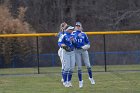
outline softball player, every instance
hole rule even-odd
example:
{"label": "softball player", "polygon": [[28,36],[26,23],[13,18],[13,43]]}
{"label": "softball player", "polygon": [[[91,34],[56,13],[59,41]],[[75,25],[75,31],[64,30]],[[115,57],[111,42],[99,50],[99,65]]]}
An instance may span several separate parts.
{"label": "softball player", "polygon": [[[57,36],[58,38],[58,39],[62,36],[64,35],[65,31],[65,30],[67,27],[68,26],[67,23],[63,22],[62,24],[61,22],[60,29],[60,30]],[[63,51],[61,47],[60,47],[58,51],[58,55],[60,58],[61,63],[62,65],[62,69],[61,74],[62,72],[62,77],[61,82],[63,82],[63,55],[62,57],[63,53],[62,55]]]}
{"label": "softball player", "polygon": [[63,36],[59,38],[58,43],[58,45],[62,48],[63,52],[62,54],[63,58],[63,70],[64,68],[63,77],[64,81],[63,84],[65,87],[69,87],[73,85],[71,83],[72,75],[75,65],[75,59],[74,46],[72,42],[73,42],[73,35],[71,34],[74,28],[75,27],[69,26],[66,30],[64,35]]}
{"label": "softball player", "polygon": [[95,84],[95,82],[92,76],[92,72],[90,63],[89,58],[88,52],[87,49],[90,48],[90,43],[86,34],[83,32],[81,31],[83,30],[82,25],[80,22],[76,22],[75,31],[73,31],[74,37],[76,41],[74,42],[75,48],[75,54],[76,60],[75,58],[76,62],[76,63],[78,67],[78,71],[79,85],[80,88],[83,87],[82,72],[82,58],[84,62],[86,67],[87,67],[88,75],[89,75],[89,79],[91,83],[91,84]]}

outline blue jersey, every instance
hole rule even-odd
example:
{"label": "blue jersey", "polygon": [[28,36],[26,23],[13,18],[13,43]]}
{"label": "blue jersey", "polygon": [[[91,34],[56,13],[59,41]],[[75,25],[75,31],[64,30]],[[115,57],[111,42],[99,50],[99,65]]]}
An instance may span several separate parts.
{"label": "blue jersey", "polygon": [[64,44],[72,49],[71,50],[75,49],[74,48],[73,41],[74,37],[71,33],[65,32],[65,34],[60,37],[58,41],[59,48],[60,46],[61,48],[61,44]]}
{"label": "blue jersey", "polygon": [[79,30],[76,30],[75,32],[74,30],[72,34],[74,35],[75,43],[74,41],[75,48],[80,49],[81,49],[81,47],[87,44],[91,45],[90,44],[89,40],[87,36],[87,35],[83,32]]}
{"label": "blue jersey", "polygon": [[[66,32],[61,32],[63,31],[59,32],[57,36],[58,37],[58,41],[65,33]],[[59,47],[60,47],[60,46],[59,45]]]}
{"label": "blue jersey", "polygon": [[63,35],[66,33],[64,32],[59,32],[57,36],[58,38],[58,39]]}

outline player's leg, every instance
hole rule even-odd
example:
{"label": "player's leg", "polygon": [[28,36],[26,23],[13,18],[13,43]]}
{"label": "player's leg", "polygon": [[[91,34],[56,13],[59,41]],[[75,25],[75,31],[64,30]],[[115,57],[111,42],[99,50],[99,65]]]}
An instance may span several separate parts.
{"label": "player's leg", "polygon": [[87,68],[89,75],[90,78],[92,78],[92,74],[91,67],[89,59],[88,51],[84,51],[83,49],[82,56],[83,60],[85,64],[85,65]]}
{"label": "player's leg", "polygon": [[68,81],[71,81],[72,77],[73,69],[74,71],[75,61],[75,55],[73,51],[72,50],[70,57],[70,72],[69,76]]}
{"label": "player's leg", "polygon": [[70,55],[68,53],[64,52],[63,53],[63,66],[64,70],[63,77],[64,81],[63,84],[65,87],[69,87],[67,84],[68,80],[68,76],[70,69]]}
{"label": "player's leg", "polygon": [[78,76],[79,82],[79,86],[80,88],[83,87],[82,73],[82,67],[81,54],[80,50],[76,50],[75,53],[75,61],[77,66]]}
{"label": "player's leg", "polygon": [[82,79],[82,66],[81,57],[81,53],[78,51],[76,51],[75,54],[75,61],[77,66],[78,74],[79,81],[83,80]]}
{"label": "player's leg", "polygon": [[60,53],[61,49],[59,47],[58,54],[59,58],[60,57]]}
{"label": "player's leg", "polygon": [[89,56],[88,51],[83,51],[82,53],[82,57],[86,67],[87,67],[88,75],[89,75],[89,79],[91,82],[91,84],[95,84],[95,82],[92,75],[92,71],[89,59]]}
{"label": "player's leg", "polygon": [[63,60],[64,58],[63,57],[64,55],[63,54],[64,50],[61,48],[60,54],[61,58],[62,70],[61,72],[63,73],[61,73],[62,75],[61,83],[62,82],[64,81],[63,76],[64,71]]}
{"label": "player's leg", "polygon": [[71,82],[72,76],[75,66],[75,55],[74,51],[71,52],[70,61],[70,71],[68,76],[68,80],[69,86],[72,86]]}
{"label": "player's leg", "polygon": [[58,55],[59,55],[62,67],[61,72],[62,77],[61,82],[63,82],[64,81],[63,76],[64,71],[63,66],[63,49],[61,48],[60,47],[58,51]]}

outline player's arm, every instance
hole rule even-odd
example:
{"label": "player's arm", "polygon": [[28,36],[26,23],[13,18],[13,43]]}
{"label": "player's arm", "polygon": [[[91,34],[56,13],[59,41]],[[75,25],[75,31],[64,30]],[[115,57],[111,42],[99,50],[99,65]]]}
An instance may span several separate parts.
{"label": "player's arm", "polygon": [[61,35],[58,40],[58,46],[61,47],[65,45],[64,43],[65,35]]}
{"label": "player's arm", "polygon": [[62,48],[68,52],[70,52],[70,50],[71,50],[69,46],[68,46],[64,43],[65,39],[65,35],[64,35],[60,37],[58,41],[58,46]]}
{"label": "player's arm", "polygon": [[85,43],[89,45],[90,45],[90,42],[87,35],[85,33]]}
{"label": "player's arm", "polygon": [[64,42],[65,38],[64,34],[63,36],[60,37],[58,41],[58,46],[62,47],[62,48],[66,46]]}
{"label": "player's arm", "polygon": [[65,51],[70,52],[71,51],[70,47],[64,44],[59,45],[61,46],[61,49],[62,47]]}
{"label": "player's arm", "polygon": [[86,34],[85,35],[85,43],[86,43],[83,47],[82,45],[82,49],[87,50],[90,48],[90,42]]}

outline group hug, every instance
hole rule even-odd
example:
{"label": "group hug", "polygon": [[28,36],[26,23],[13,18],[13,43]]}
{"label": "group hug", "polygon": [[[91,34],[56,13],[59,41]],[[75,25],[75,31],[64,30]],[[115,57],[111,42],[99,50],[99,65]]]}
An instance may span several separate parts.
{"label": "group hug", "polygon": [[83,83],[82,72],[82,61],[83,61],[85,66],[86,66],[88,74],[88,79],[89,79],[91,84],[93,85],[95,84],[95,80],[93,79],[92,70],[92,69],[89,58],[88,50],[90,47],[90,42],[86,33],[83,32],[83,28],[81,22],[76,22],[74,27],[69,25],[65,22],[62,22],[60,26],[60,30],[57,36],[58,36],[58,46],[60,47],[58,51],[58,54],[60,58],[62,65],[62,80],[61,80],[65,88],[66,87],[72,87],[72,78],[73,72],[75,68],[76,67],[77,67],[77,71],[79,82],[79,88],[81,88],[83,87]]}

